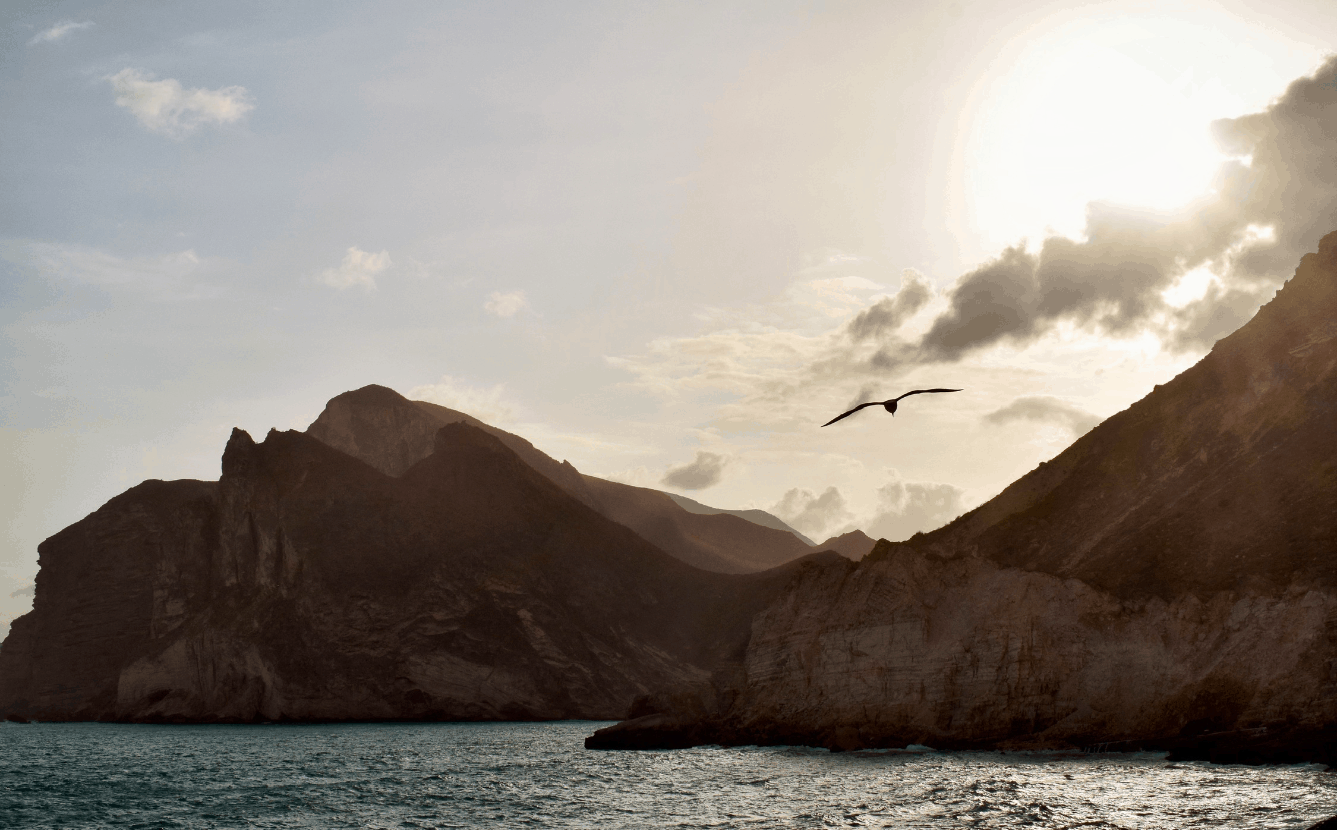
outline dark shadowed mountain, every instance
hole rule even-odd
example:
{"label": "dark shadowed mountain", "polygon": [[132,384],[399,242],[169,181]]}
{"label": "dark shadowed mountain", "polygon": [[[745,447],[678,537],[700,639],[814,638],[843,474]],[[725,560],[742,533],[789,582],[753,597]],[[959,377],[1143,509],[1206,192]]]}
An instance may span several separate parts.
{"label": "dark shadowed mountain", "polygon": [[34,610],[15,621],[0,656],[0,712],[16,718],[175,721],[598,718],[623,716],[634,699],[653,689],[695,684],[740,658],[754,613],[788,581],[823,556],[760,575],[719,575],[691,568],[571,496],[493,436],[466,423],[438,428],[431,452],[395,478],[300,432],[271,432],[261,445],[238,429],[227,444],[219,483],[145,481],[42,544]]}
{"label": "dark shadowed mountain", "polygon": [[1169,747],[1185,754],[1239,760],[1337,757],[1337,566],[1337,236],[1334,232],[1303,260],[1293,279],[1248,324],[1222,340],[1198,364],[1099,426],[989,502],[940,530],[896,544],[883,541],[861,562],[836,561],[807,572],[756,618],[736,686],[709,698],[729,705],[664,709],[594,735],[588,745],[605,747],[723,743],[805,743],[831,746],[1056,747],[1114,743],[1114,748]]}
{"label": "dark shadowed mountain", "polygon": [[[522,438],[483,423],[467,415],[431,403],[409,400],[385,387],[372,385],[334,397],[306,433],[393,476],[398,475],[431,452],[434,432],[445,424],[462,421],[492,434],[531,466],[579,501],[632,530],[676,558],[702,569],[726,573],[745,573],[771,568],[815,551],[786,526],[775,527],[779,521],[761,511],[715,511],[711,513],[682,509],[673,496],[661,491],[618,483],[580,474],[569,462],[557,462]],[[758,521],[750,512],[760,513],[767,521]]]}

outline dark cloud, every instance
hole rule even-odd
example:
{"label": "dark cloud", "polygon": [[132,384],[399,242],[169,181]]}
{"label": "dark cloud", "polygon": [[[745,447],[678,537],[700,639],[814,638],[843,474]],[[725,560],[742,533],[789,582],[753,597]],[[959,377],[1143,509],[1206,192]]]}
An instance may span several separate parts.
{"label": "dark cloud", "polygon": [[[949,305],[916,347],[892,342],[877,351],[869,363],[882,371],[911,362],[956,360],[973,350],[1003,342],[1025,344],[1064,322],[1115,335],[1153,329],[1173,349],[1206,346],[1246,321],[1325,233],[1337,228],[1337,56],[1333,56],[1313,76],[1297,80],[1265,111],[1214,123],[1213,130],[1224,151],[1241,157],[1223,164],[1212,195],[1176,211],[1155,213],[1096,203],[1088,206],[1085,242],[1050,236],[1033,251],[1022,245],[1006,249],[998,258],[961,277],[949,293]],[[1160,295],[1187,271],[1208,265],[1221,282],[1184,308],[1171,308]],[[899,322],[894,301],[885,299],[854,318],[849,331],[857,339],[892,333]]]}
{"label": "dark cloud", "polygon": [[877,513],[865,532],[873,538],[901,542],[919,532],[924,532],[938,528],[965,512],[962,489],[947,484],[892,482],[878,489],[879,505]]}
{"label": "dark cloud", "polygon": [[13,598],[19,598],[27,596],[35,596],[35,584],[30,584],[12,592],[10,596]]}
{"label": "dark cloud", "polygon": [[921,308],[932,296],[932,289],[925,276],[908,268],[904,273],[901,286],[894,296],[886,297],[858,314],[848,325],[848,332],[855,341],[892,334],[911,316]]}
{"label": "dark cloud", "polygon": [[1020,420],[1056,423],[1066,427],[1072,431],[1075,436],[1083,435],[1099,423],[1101,419],[1095,415],[1058,398],[1047,396],[1026,396],[1017,398],[1007,405],[985,416],[984,421],[991,424],[1000,425]]}
{"label": "dark cloud", "polygon": [[1235,260],[1235,270],[1240,277],[1268,277],[1279,271],[1291,272],[1300,256],[1315,249],[1319,237],[1337,227],[1337,56],[1332,56],[1314,75],[1293,81],[1282,96],[1265,111],[1213,123],[1214,134],[1223,150],[1248,159],[1229,163],[1221,175],[1220,192],[1224,209],[1234,209],[1239,222],[1274,227],[1275,238],[1253,242]]}
{"label": "dark cloud", "polygon": [[836,487],[832,486],[818,496],[810,491],[797,488],[787,491],[781,500],[768,511],[778,516],[789,525],[815,538],[829,535],[828,530],[835,527],[844,528],[853,518],[842,495]]}
{"label": "dark cloud", "polygon": [[663,485],[689,490],[705,489],[716,484],[721,480],[724,469],[728,462],[727,457],[710,452],[698,451],[694,460],[690,463],[669,469],[661,481]]}

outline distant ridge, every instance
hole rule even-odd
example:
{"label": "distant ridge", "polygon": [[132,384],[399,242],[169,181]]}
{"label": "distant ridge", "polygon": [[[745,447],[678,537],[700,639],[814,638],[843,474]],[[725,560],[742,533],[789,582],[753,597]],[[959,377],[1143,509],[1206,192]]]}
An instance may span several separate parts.
{"label": "distant ridge", "polygon": [[813,541],[778,518],[768,512],[758,509],[731,510],[711,507],[681,495],[668,493],[669,497],[682,508],[690,513],[704,515],[726,514],[745,519],[759,525],[789,532],[811,547],[817,547]]}
{"label": "distant ridge", "polygon": [[861,530],[855,529],[844,534],[832,537],[819,545],[814,546],[819,550],[833,550],[850,559],[856,561],[860,560],[874,548],[875,541]]}
{"label": "distant ridge", "polygon": [[360,459],[388,475],[397,476],[430,453],[435,431],[445,424],[463,422],[493,435],[532,467],[582,503],[629,528],[669,554],[693,566],[722,573],[747,573],[768,569],[814,552],[812,546],[769,514],[756,517],[725,511],[702,513],[683,509],[671,494],[583,475],[567,461],[557,462],[524,439],[449,408],[422,401],[412,401],[385,386],[371,385],[333,397],[306,433],[339,450]]}

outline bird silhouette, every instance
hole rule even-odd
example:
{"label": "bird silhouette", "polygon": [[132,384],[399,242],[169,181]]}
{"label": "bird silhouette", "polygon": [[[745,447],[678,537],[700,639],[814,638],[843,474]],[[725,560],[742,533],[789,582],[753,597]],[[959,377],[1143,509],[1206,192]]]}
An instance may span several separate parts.
{"label": "bird silhouette", "polygon": [[822,426],[828,426],[849,416],[867,407],[881,405],[894,416],[897,409],[897,402],[902,399],[913,395],[927,393],[936,393],[964,391],[960,389],[933,388],[929,389],[913,390],[898,397],[885,401],[878,401],[863,403],[831,420]]}

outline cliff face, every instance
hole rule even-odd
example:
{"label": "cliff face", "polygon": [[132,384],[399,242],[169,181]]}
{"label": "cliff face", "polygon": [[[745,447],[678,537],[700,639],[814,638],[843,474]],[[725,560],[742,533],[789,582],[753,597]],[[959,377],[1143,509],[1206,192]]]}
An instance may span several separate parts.
{"label": "cliff face", "polygon": [[220,482],[145,482],[42,544],[34,611],[16,621],[0,655],[0,713],[20,718],[178,721],[314,719],[503,719],[623,716],[632,700],[652,689],[699,683],[722,665],[740,660],[751,616],[804,566],[749,577],[706,573],[686,566],[568,495],[493,437],[474,427],[455,423],[437,431],[432,452],[395,479],[300,432],[273,432],[259,445],[235,430],[224,455]]}
{"label": "cliff face", "polygon": [[667,493],[582,475],[568,462],[557,462],[521,437],[485,424],[465,414],[427,402],[407,400],[389,388],[372,385],[334,397],[306,433],[395,477],[431,453],[436,430],[448,423],[464,422],[493,435],[533,468],[582,503],[610,519],[628,527],[649,542],[682,561],[699,568],[724,573],[745,573],[765,570],[815,552],[790,530],[772,526],[779,521],[759,511],[769,522],[758,523],[724,511],[689,512]]}
{"label": "cliff face", "polygon": [[811,569],[757,616],[736,686],[724,705],[674,708],[597,733],[587,745],[607,748],[707,742],[806,743],[845,748],[923,743],[934,746],[1078,746],[1121,741],[1222,757],[1329,758],[1337,720],[1337,285],[1337,234],[1330,234],[1272,302],[1195,366],[1107,421],[991,501],[943,529],[897,544],[882,541],[864,560]]}

